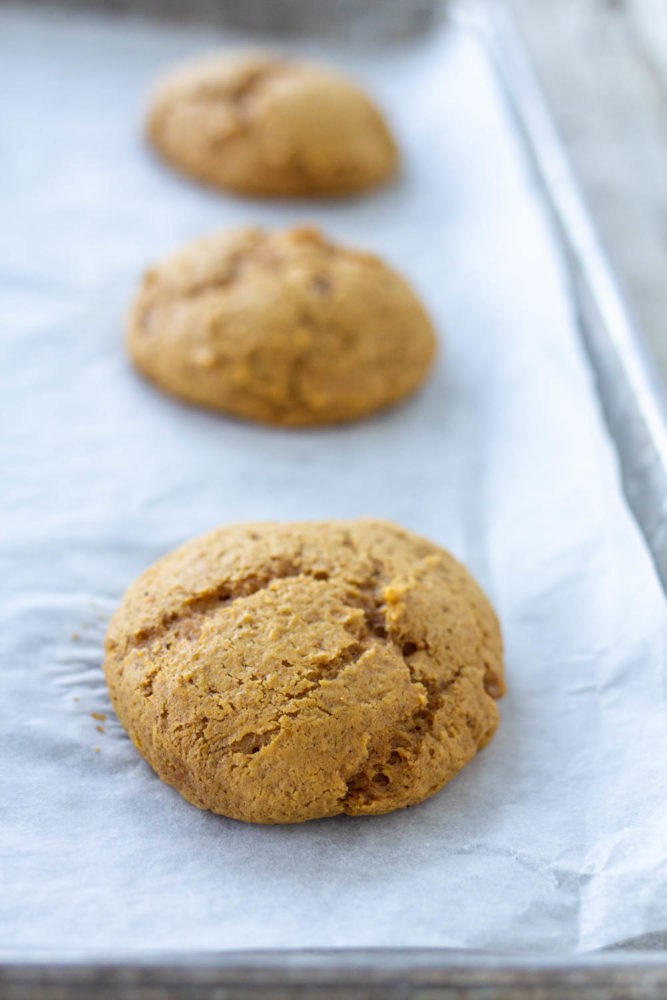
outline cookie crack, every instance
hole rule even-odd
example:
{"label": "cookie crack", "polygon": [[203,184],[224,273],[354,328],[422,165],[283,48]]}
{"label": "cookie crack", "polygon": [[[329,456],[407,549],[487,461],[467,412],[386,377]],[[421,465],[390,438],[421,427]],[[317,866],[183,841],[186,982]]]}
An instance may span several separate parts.
{"label": "cookie crack", "polygon": [[[211,138],[211,144],[218,148],[249,133],[254,125],[253,109],[262,93],[271,82],[290,73],[290,66],[285,63],[273,63],[250,70],[239,80],[233,83],[226,82],[210,83],[191,93],[186,99],[188,103],[198,109],[213,106],[217,109],[224,108],[231,116],[230,125]],[[169,109],[165,109],[162,114],[162,122],[169,114]]]}
{"label": "cookie crack", "polygon": [[251,597],[277,582],[302,577],[326,582],[327,574],[320,570],[299,567],[289,563],[284,565],[282,570],[276,571],[265,577],[248,577],[234,584],[228,580],[205,592],[185,598],[178,608],[158,618],[153,624],[142,627],[130,636],[126,636],[122,655],[123,659],[132,650],[144,648],[153,642],[163,638],[174,626],[205,615],[209,611],[221,605],[230,606],[239,600]]}
{"label": "cookie crack", "polygon": [[[345,598],[346,605],[363,611],[363,634],[353,633],[353,640],[337,653],[313,665],[300,676],[311,686],[297,694],[281,693],[285,704],[291,706],[292,711],[282,711],[263,732],[248,732],[219,749],[226,753],[235,753],[250,757],[272,744],[280,734],[284,721],[299,714],[305,705],[327,715],[333,714],[313,699],[313,694],[323,683],[334,679],[351,664],[358,662],[367,650],[377,643],[394,648],[405,663],[412,685],[420,685],[426,696],[426,703],[412,713],[410,720],[393,736],[389,751],[380,758],[369,748],[365,760],[345,782],[346,792],[338,799],[343,807],[362,798],[367,804],[386,794],[385,790],[392,782],[391,773],[414,759],[426,735],[434,735],[436,714],[444,703],[444,692],[460,678],[468,665],[462,664],[444,681],[437,681],[422,673],[412,662],[414,654],[430,649],[425,641],[420,642],[389,634],[381,588],[381,568],[375,565],[369,584],[349,583]],[[328,572],[312,568],[306,569],[290,561],[268,576],[246,578],[233,584],[227,581],[204,593],[192,596],[168,616],[134,636],[135,645],[144,645],[162,638],[174,626],[202,616],[221,603],[226,604],[251,596],[281,580],[302,577],[328,581]],[[159,668],[153,667],[143,682],[145,698],[150,698]],[[198,729],[198,738],[206,740],[207,719]],[[261,677],[251,678],[262,684]]]}
{"label": "cookie crack", "polygon": [[235,87],[227,94],[227,99],[237,107],[246,108],[259,96],[268,83],[289,74],[291,68],[285,63],[276,63],[263,66],[249,72],[245,78],[237,83]]}
{"label": "cookie crack", "polygon": [[226,270],[222,273],[194,283],[186,288],[175,298],[185,300],[202,297],[210,292],[219,291],[235,283],[239,278],[245,264],[251,256],[251,251],[239,251],[229,257],[226,263]]}
{"label": "cookie crack", "polygon": [[354,593],[348,593],[348,599],[352,607],[356,607],[363,612],[366,637],[372,639],[386,640],[389,638],[384,609],[385,605],[380,593],[378,581],[375,579],[367,584],[358,585],[354,586]]}
{"label": "cookie crack", "polygon": [[410,659],[418,652],[426,651],[433,660],[437,662],[437,658],[426,640],[419,642],[410,639],[392,635],[387,626],[385,610],[386,605],[381,595],[379,579],[381,574],[380,566],[376,566],[374,572],[374,582],[357,588],[358,600],[356,604],[364,613],[365,625],[368,638],[374,638],[394,647],[402,658],[409,672],[411,683],[421,685],[427,692],[427,705],[425,710],[431,717],[442,704],[442,693],[459,679],[467,665],[461,665],[444,681],[437,681],[416,670]]}
{"label": "cookie crack", "polygon": [[260,89],[270,80],[287,74],[291,67],[285,62],[273,62],[249,68],[236,81],[224,80],[213,80],[199,81],[184,94],[178,98],[178,102],[188,101],[198,104],[223,103],[234,104],[257,94]]}
{"label": "cookie crack", "polygon": [[[363,762],[351,776],[345,780],[346,791],[339,797],[338,802],[344,810],[361,799],[366,806],[380,799],[392,783],[391,772],[414,760],[426,735],[435,737],[435,721],[437,713],[444,705],[444,692],[457,682],[467,668],[467,664],[462,664],[444,681],[439,682],[419,672],[410,661],[413,655],[423,649],[428,649],[427,645],[405,640],[399,643],[395,638],[388,634],[379,637],[395,647],[402,657],[409,673],[411,684],[420,686],[426,693],[426,704],[413,712],[408,723],[392,737],[389,752],[380,757],[370,746]],[[382,608],[371,605],[372,615],[378,614]],[[472,730],[472,726],[466,721],[467,726]]]}
{"label": "cookie crack", "polygon": [[[298,694],[283,693],[282,697],[286,703],[292,706],[292,711],[283,710],[274,721],[276,725],[259,733],[250,732],[224,747],[225,752],[237,752],[252,755],[269,746],[276,740],[282,731],[284,720],[298,717],[300,713],[299,703],[310,703],[309,707],[322,714],[331,717],[335,714],[319,703],[312,701],[312,695],[324,681],[332,680],[348,666],[357,661],[364,651],[361,643],[353,642],[337,655],[315,665],[312,670],[302,675],[302,678],[312,682],[308,689]],[[252,677],[262,685],[261,678]]]}
{"label": "cookie crack", "polygon": [[363,644],[356,641],[351,643],[334,656],[324,661],[315,664],[313,668],[302,675],[304,679],[311,681],[314,683],[308,693],[321,686],[323,681],[329,681],[334,679],[351,664],[358,662],[365,651]]}
{"label": "cookie crack", "polygon": [[433,734],[435,726],[435,716],[444,703],[444,692],[458,680],[465,669],[465,665],[459,666],[450,677],[443,681],[438,682],[415,670],[407,657],[406,664],[410,675],[411,683],[421,685],[426,693],[426,705],[414,712],[412,717],[413,721],[414,731],[418,733],[425,732]]}
{"label": "cookie crack", "polygon": [[154,273],[149,271],[144,280],[143,292],[153,299],[142,306],[137,325],[146,332],[157,309],[201,298],[208,294],[229,288],[240,280],[247,265],[255,256],[260,240],[257,234],[256,241],[250,246],[233,252],[222,262],[220,272],[180,288],[171,288],[158,284],[159,280]]}
{"label": "cookie crack", "polygon": [[230,753],[240,753],[250,756],[254,755],[262,749],[272,743],[277,733],[280,733],[280,724],[278,727],[265,730],[259,733],[253,732],[249,732],[228,744],[224,747],[224,751]]}

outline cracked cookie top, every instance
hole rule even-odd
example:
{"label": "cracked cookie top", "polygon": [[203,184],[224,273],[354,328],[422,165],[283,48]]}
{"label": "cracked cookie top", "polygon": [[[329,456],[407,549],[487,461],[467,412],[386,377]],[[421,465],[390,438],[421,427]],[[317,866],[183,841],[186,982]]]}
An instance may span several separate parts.
{"label": "cracked cookie top", "polygon": [[195,241],[146,273],[128,322],[128,348],[137,367],[161,387],[186,400],[253,420],[285,425],[314,425],[356,419],[396,402],[414,391],[426,376],[434,358],[436,339],[429,317],[407,282],[372,255],[334,245],[312,228],[295,228],[270,234],[252,228],[225,232]]}
{"label": "cracked cookie top", "polygon": [[444,550],[386,521],[360,520],[351,522],[261,523],[224,527],[184,545],[153,565],[130,587],[109,626],[106,643],[105,675],[115,710],[137,747],[161,778],[199,807],[236,819],[264,823],[286,823],[339,814],[379,814],[417,803],[439,790],[489,741],[499,721],[495,701],[504,691],[500,630],[492,607],[465,568]]}
{"label": "cracked cookie top", "polygon": [[294,196],[351,194],[384,182],[397,171],[397,149],[383,117],[371,101],[352,82],[317,67],[261,53],[215,55],[193,61],[167,75],[155,89],[148,116],[148,135],[155,148],[177,169],[205,183],[250,195]]}

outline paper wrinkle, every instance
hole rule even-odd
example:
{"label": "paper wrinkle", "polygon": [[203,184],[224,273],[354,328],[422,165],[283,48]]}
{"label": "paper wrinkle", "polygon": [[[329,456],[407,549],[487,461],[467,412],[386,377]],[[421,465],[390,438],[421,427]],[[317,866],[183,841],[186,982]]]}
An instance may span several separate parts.
{"label": "paper wrinkle", "polygon": [[[3,888],[0,898],[1,946],[111,951],[406,946],[564,952],[598,947],[667,927],[667,615],[651,560],[619,488],[617,462],[604,427],[558,255],[537,192],[475,33],[455,26],[397,49],[303,48],[360,78],[387,110],[407,156],[398,184],[367,197],[334,203],[252,202],[210,192],[167,170],[142,144],[141,100],[158,72],[182,57],[215,47],[210,31],[127,19],[6,7],[0,13],[0,115],[5,136],[0,174],[0,258],[5,334],[2,366],[4,543],[0,557],[0,628],[4,689],[0,704]],[[125,588],[145,567],[177,544],[218,524],[245,519],[355,517],[388,517],[449,547],[477,575],[499,611],[506,643],[508,688],[496,737],[445,790],[418,807],[378,818],[339,818],[292,827],[253,827],[200,812],[152,775],[113,715],[100,668],[105,627]],[[414,282],[444,339],[435,375],[416,398],[384,415],[347,427],[293,433],[246,425],[166,399],[131,370],[121,344],[124,315],[143,269],[187,239],[230,225],[314,223],[342,241],[378,252]]]}

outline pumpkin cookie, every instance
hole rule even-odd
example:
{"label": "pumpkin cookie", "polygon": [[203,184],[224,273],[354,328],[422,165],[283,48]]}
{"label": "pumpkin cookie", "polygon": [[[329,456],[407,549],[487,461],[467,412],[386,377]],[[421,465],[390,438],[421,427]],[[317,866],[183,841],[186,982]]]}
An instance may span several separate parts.
{"label": "pumpkin cookie", "polygon": [[259,823],[288,823],[340,814],[379,814],[417,803],[438,791],[489,741],[499,721],[495,701],[504,691],[501,637],[493,609],[468,572],[443,549],[386,521],[259,523],[224,527],[186,544],[152,566],[130,587],[110,624],[106,641],[105,674],[115,710],[137,747],[159,775],[195,805],[232,818]]}
{"label": "pumpkin cookie", "polygon": [[395,403],[414,391],[425,378],[434,357],[436,340],[429,318],[409,284],[374,256],[331,244],[317,231],[300,228],[268,235],[257,229],[235,230],[195,241],[148,272],[129,316],[128,349],[137,367],[158,385],[182,399],[252,420],[285,425],[314,425],[355,419]]}
{"label": "pumpkin cookie", "polygon": [[315,66],[257,53],[232,56],[221,54],[198,59],[170,73],[156,86],[148,117],[148,137],[162,156],[182,172],[211,185],[248,195],[297,196],[351,194],[380,184],[396,173],[397,150],[383,117],[370,100],[351,82]]}

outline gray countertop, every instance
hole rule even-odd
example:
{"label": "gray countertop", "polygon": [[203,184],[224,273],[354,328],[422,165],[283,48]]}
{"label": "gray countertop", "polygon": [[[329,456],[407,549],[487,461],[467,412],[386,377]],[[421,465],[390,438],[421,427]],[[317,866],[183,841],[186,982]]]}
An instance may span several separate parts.
{"label": "gray countertop", "polygon": [[640,325],[663,377],[667,378],[667,4],[664,0],[509,0],[536,67],[555,119],[630,308]]}

